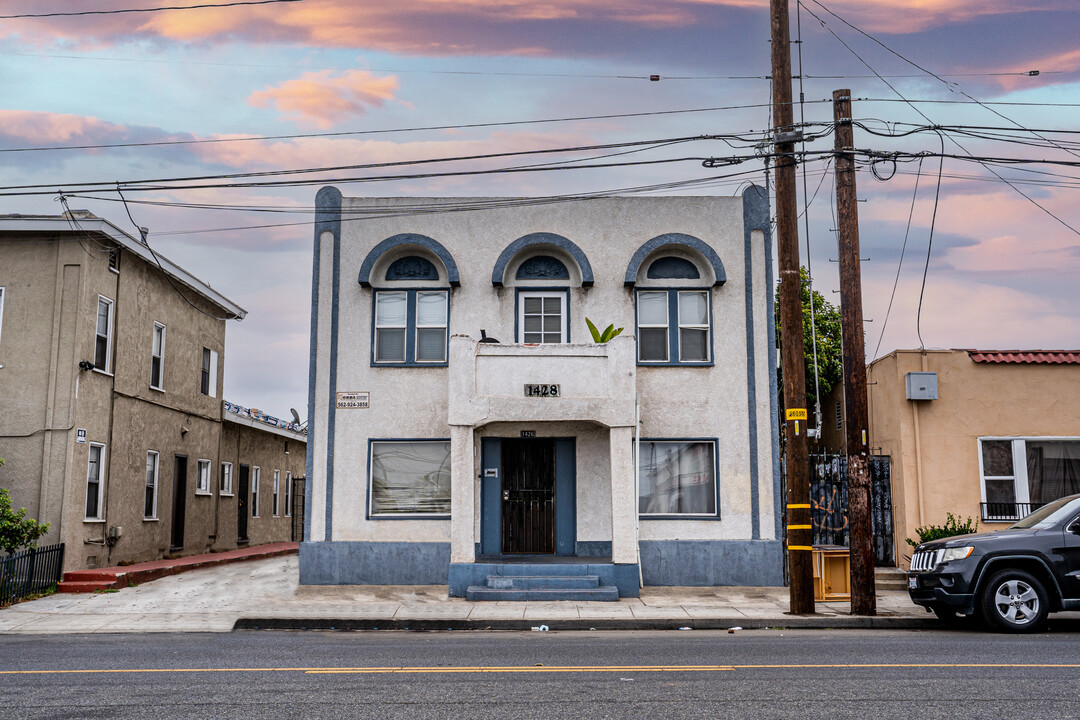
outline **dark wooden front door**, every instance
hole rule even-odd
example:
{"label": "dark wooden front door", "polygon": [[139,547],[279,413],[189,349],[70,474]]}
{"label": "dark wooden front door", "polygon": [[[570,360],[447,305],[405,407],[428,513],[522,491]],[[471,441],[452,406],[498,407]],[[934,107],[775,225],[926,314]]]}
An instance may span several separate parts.
{"label": "dark wooden front door", "polygon": [[249,482],[249,466],[241,464],[239,468],[237,495],[237,529],[238,543],[244,543],[248,542],[248,524]]}
{"label": "dark wooden front door", "polygon": [[501,444],[502,492],[501,521],[501,551],[505,554],[553,554],[555,550],[555,440],[551,438],[530,438],[526,439],[503,439]]}
{"label": "dark wooden front door", "polygon": [[172,519],[170,545],[172,550],[179,550],[183,548],[186,511],[187,460],[185,456],[176,455],[174,459],[172,512]]}

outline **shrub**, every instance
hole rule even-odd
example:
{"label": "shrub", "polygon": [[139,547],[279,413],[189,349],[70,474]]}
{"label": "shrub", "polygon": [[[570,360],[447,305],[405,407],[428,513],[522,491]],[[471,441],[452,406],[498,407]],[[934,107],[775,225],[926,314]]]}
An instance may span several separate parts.
{"label": "shrub", "polygon": [[46,534],[49,528],[49,523],[39,524],[34,519],[26,517],[27,512],[24,507],[16,511],[12,509],[9,493],[6,489],[0,488],[0,547],[9,554],[13,554],[21,548],[33,546],[42,535]]}
{"label": "shrub", "polygon": [[962,525],[957,517],[951,513],[947,513],[947,519],[944,525],[939,526],[933,525],[928,525],[914,529],[919,538],[918,542],[907,537],[906,542],[913,547],[923,543],[944,538],[975,533],[978,529],[978,522],[969,517]]}

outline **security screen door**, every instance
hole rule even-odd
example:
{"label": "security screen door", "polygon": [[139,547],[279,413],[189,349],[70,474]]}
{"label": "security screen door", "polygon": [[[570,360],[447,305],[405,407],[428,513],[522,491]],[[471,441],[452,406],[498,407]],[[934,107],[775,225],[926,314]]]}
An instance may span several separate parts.
{"label": "security screen door", "polygon": [[555,440],[551,438],[528,438],[524,439],[503,439],[501,443],[502,490],[501,535],[501,551],[505,554],[555,554]]}

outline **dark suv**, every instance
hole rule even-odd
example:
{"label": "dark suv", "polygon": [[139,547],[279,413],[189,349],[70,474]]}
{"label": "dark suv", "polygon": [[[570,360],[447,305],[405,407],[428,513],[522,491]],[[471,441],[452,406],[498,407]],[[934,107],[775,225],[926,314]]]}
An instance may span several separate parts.
{"label": "dark suv", "polygon": [[958,615],[978,615],[997,629],[1012,632],[1030,632],[1042,626],[1049,612],[1080,609],[1080,494],[1051,502],[1004,530],[960,536],[919,544],[913,554],[908,579],[911,600],[931,610],[944,620],[954,619]]}

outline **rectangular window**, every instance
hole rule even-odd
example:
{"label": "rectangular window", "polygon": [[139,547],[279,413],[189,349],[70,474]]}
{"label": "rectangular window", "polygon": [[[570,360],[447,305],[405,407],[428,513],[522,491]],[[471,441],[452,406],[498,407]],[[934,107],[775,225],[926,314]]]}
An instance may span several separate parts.
{"label": "rectangular window", "polygon": [[153,330],[150,388],[159,390],[163,389],[163,361],[165,345],[166,326],[155,321]]}
{"label": "rectangular window", "polygon": [[96,322],[96,333],[94,357],[94,368],[107,372],[111,372],[111,343],[113,320],[113,301],[99,294],[98,300]]}
{"label": "rectangular window", "polygon": [[0,336],[2,336],[2,330],[3,312],[4,304],[5,288],[0,286]]}
{"label": "rectangular window", "polygon": [[1017,520],[1045,504],[1072,494],[1080,493],[1080,438],[980,438],[980,470],[983,500],[982,520],[992,522]]}
{"label": "rectangular window", "polygon": [[449,292],[444,290],[387,290],[375,292],[374,348],[373,352],[374,362],[380,364],[406,364],[445,363],[447,359]]}
{"label": "rectangular window", "polygon": [[233,467],[232,463],[224,462],[221,464],[220,487],[220,495],[233,496],[233,476],[232,478]]}
{"label": "rectangular window", "polygon": [[293,481],[291,473],[287,471],[285,475],[284,500],[284,515],[287,517],[291,517],[292,513],[292,489]]}
{"label": "rectangular window", "polygon": [[216,397],[217,385],[218,363],[218,352],[204,347],[202,357],[201,384],[201,393],[212,397]]}
{"label": "rectangular window", "polygon": [[197,461],[197,467],[196,486],[195,490],[196,494],[211,494],[210,473],[210,460],[201,459]]}
{"label": "rectangular window", "polygon": [[568,343],[567,322],[567,310],[566,303],[568,295],[566,291],[519,291],[517,298],[518,307],[517,312],[518,342],[530,344]]}
{"label": "rectangular window", "polygon": [[370,516],[450,515],[450,442],[446,440],[433,441],[372,441],[370,463]]}
{"label": "rectangular window", "polygon": [[152,520],[157,518],[157,493],[158,481],[159,453],[155,451],[148,451],[146,462],[146,480],[144,504],[144,519]]}
{"label": "rectangular window", "polygon": [[272,510],[272,514],[275,518],[280,515],[280,507],[279,503],[280,493],[280,470],[275,469],[273,477]]}
{"label": "rectangular window", "polygon": [[637,309],[638,362],[644,364],[697,364],[710,363],[712,343],[710,307],[710,293],[706,290],[690,290],[664,289],[660,290],[639,290],[636,295]]}
{"label": "rectangular window", "polygon": [[261,473],[261,469],[257,466],[252,468],[251,493],[251,511],[252,517],[259,517],[259,488]]}
{"label": "rectangular window", "polygon": [[108,251],[108,268],[114,272],[119,273],[121,250],[119,247],[114,247]]}
{"label": "rectangular window", "polygon": [[85,520],[101,520],[103,509],[105,445],[97,443],[90,443],[88,464],[85,515]]}
{"label": "rectangular window", "polygon": [[718,517],[715,455],[717,443],[713,440],[678,441],[640,441],[639,479],[639,514],[646,516]]}

